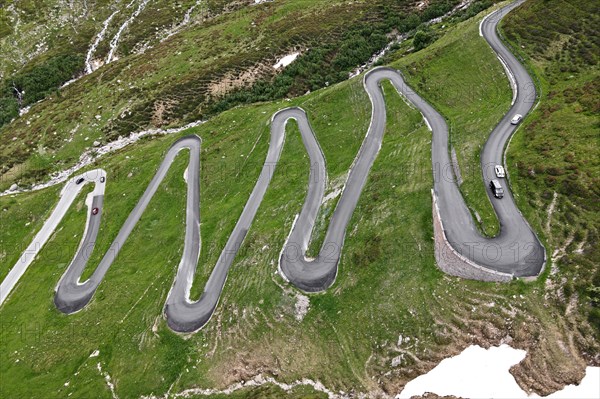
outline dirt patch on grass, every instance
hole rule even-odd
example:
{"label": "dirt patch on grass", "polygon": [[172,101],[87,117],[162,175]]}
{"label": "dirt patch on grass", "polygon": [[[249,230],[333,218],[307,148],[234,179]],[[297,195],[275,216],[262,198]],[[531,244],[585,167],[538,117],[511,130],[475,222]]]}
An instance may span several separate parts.
{"label": "dirt patch on grass", "polygon": [[220,383],[226,386],[232,385],[234,383],[242,381],[247,381],[260,374],[273,375],[278,375],[273,366],[273,358],[271,357],[248,352],[238,352],[234,357],[231,362],[229,362],[216,374],[220,375]]}
{"label": "dirt patch on grass", "polygon": [[221,79],[212,82],[207,86],[207,91],[210,96],[218,98],[223,96],[237,89],[250,86],[259,79],[268,77],[274,75],[274,70],[269,62],[262,62],[240,72],[231,71],[226,73]]}
{"label": "dirt patch on grass", "polygon": [[166,115],[170,109],[171,109],[176,105],[176,101],[170,100],[158,100],[154,103],[153,112],[151,118],[152,124],[156,127],[161,127],[169,123],[174,122],[166,119]]}

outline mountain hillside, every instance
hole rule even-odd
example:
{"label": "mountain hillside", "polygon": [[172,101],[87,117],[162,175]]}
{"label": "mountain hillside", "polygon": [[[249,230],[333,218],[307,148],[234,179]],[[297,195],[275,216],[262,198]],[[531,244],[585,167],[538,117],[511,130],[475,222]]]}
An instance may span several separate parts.
{"label": "mountain hillside", "polygon": [[[309,0],[289,2],[220,1],[172,2],[157,0],[136,0],[128,2],[90,2],[86,10],[65,2],[49,2],[48,7],[27,7],[19,1],[2,9],[10,28],[1,40],[3,54],[18,53],[3,59],[1,88],[0,135],[8,137],[0,153],[2,164],[0,190],[5,190],[15,183],[24,186],[46,179],[48,174],[71,166],[85,149],[95,143],[104,144],[144,129],[178,126],[205,119],[229,107],[221,98],[240,87],[257,86],[254,96],[244,101],[271,100],[298,95],[346,79],[351,71],[387,45],[397,34],[412,31],[422,23],[452,10],[458,2],[449,0],[431,1],[427,7],[415,5],[405,0],[364,2]],[[279,58],[295,52],[302,54],[292,67],[282,71],[273,68]],[[39,51],[20,44],[24,31],[35,36],[26,41],[39,43]],[[79,78],[76,83],[59,88],[73,78]],[[27,28],[41,24],[40,32]]]}
{"label": "mountain hillside", "polygon": [[[78,247],[88,215],[85,197],[92,189],[86,187],[0,310],[0,397],[89,398],[253,398],[394,397],[408,382],[471,345],[493,346],[505,343],[528,352],[526,358],[510,370],[525,391],[545,395],[582,380],[586,365],[600,365],[599,155],[597,5],[588,1],[528,0],[503,19],[500,33],[535,77],[540,102],[509,142],[506,165],[517,204],[545,246],[549,263],[537,280],[490,283],[447,276],[436,265],[433,242],[431,132],[418,111],[407,104],[389,82],[382,83],[387,119],[383,144],[349,223],[335,284],[322,294],[302,293],[278,274],[278,258],[305,199],[311,166],[295,121],[288,124],[281,158],[264,199],[233,264],[214,315],[205,327],[193,334],[177,334],[167,327],[163,309],[183,252],[188,151],[181,151],[87,308],[68,316],[58,311],[53,302],[55,288]],[[272,114],[293,105],[304,108],[325,157],[328,180],[308,254],[316,254],[371,120],[371,106],[363,85],[364,71],[380,63],[400,70],[408,83],[448,120],[451,147],[464,181],[460,188],[481,232],[491,236],[501,228],[481,181],[479,150],[512,103],[511,85],[503,67],[478,30],[482,19],[500,5],[490,1],[284,1],[216,0],[182,1],[143,0],[0,2],[0,160],[0,280],[6,276],[53,210],[69,171],[107,170],[107,181],[100,233],[83,278],[90,276],[151,180],[169,147],[179,138],[193,133],[202,138],[200,182],[201,253],[190,297],[199,298],[261,172],[269,144]],[[283,57],[299,53],[288,66],[273,68]]]}

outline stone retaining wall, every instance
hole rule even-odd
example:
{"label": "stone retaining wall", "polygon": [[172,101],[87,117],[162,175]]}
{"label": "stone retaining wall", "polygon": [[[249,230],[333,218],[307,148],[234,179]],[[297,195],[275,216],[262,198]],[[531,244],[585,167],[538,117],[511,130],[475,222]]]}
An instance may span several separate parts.
{"label": "stone retaining wall", "polygon": [[512,280],[513,276],[509,274],[495,271],[476,264],[460,254],[452,247],[448,241],[443,228],[443,224],[440,217],[437,202],[437,197],[432,189],[433,205],[434,247],[436,263],[441,270],[447,274],[464,278],[484,281],[507,282]]}

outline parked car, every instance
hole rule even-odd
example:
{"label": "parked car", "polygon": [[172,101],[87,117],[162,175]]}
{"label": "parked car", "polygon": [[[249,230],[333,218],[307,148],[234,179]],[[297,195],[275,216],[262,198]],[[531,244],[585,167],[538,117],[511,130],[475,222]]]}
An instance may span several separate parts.
{"label": "parked car", "polygon": [[504,178],[505,176],[505,171],[502,165],[496,165],[495,167],[495,171],[496,177],[500,178]]}
{"label": "parked car", "polygon": [[512,119],[511,122],[511,124],[516,125],[520,123],[523,117],[521,114],[515,114]]}
{"label": "parked car", "polygon": [[99,208],[95,207],[92,210],[92,215],[97,215],[99,211]]}
{"label": "parked car", "polygon": [[82,183],[84,180],[84,179],[85,178],[81,177],[77,179],[75,183],[78,185]]}
{"label": "parked car", "polygon": [[100,183],[104,183],[105,182],[105,178],[103,175],[100,179]]}
{"label": "parked car", "polygon": [[503,194],[503,189],[500,183],[497,179],[493,179],[492,181],[491,179],[489,186],[494,196],[495,197],[499,199],[503,198],[504,192]]}

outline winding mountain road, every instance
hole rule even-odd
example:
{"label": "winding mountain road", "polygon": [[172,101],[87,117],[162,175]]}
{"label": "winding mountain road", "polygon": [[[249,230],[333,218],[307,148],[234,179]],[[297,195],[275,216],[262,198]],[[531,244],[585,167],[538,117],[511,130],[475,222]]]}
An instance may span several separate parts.
{"label": "winding mountain road", "polygon": [[[306,292],[320,292],[331,286],[336,276],[347,227],[381,146],[386,123],[385,101],[380,86],[381,80],[389,80],[401,95],[422,113],[432,131],[432,158],[434,174],[434,189],[447,238],[455,250],[481,267],[519,277],[537,276],[545,265],[544,248],[519,211],[508,189],[502,201],[489,196],[501,224],[500,234],[492,239],[480,236],[454,178],[445,178],[439,171],[451,163],[448,147],[448,127],[443,117],[406,85],[401,75],[391,68],[375,68],[364,76],[364,85],[372,104],[371,124],[352,166],[346,183],[329,224],[321,251],[315,259],[307,259],[305,255],[325,190],[327,179],[325,159],[304,111],[299,108],[286,108],[272,116],[270,144],[262,171],[238,221],[231,234],[207,282],[203,293],[197,301],[190,301],[190,292],[200,253],[200,159],[201,139],[196,136],[187,136],[175,142],[169,150],[143,195],[128,217],[111,246],[90,278],[82,283],[80,279],[98,234],[102,212],[106,174],[101,170],[91,171],[70,180],[65,187],[59,204],[32,244],[27,260],[17,262],[0,286],[0,305],[2,304],[62,218],[83,185],[94,182],[97,188],[87,196],[88,222],[78,251],[56,287],[55,303],[60,312],[69,313],[79,311],[87,305],[160,185],[177,154],[182,150],[188,149],[186,227],[183,253],[175,280],[166,300],[165,313],[169,327],[178,332],[193,332],[203,327],[214,313],[231,265],[250,227],[274,174],[285,141],[285,126],[290,119],[296,119],[311,165],[307,195],[301,213],[297,216],[279,259],[279,272],[285,279]],[[512,108],[492,132],[481,154],[483,185],[493,178],[493,165],[501,163],[505,145],[517,127],[509,124],[513,113],[527,114],[533,105],[535,90],[531,79],[523,67],[501,42],[496,33],[497,23],[505,14],[524,1],[520,0],[493,13],[481,23],[481,32],[503,63],[517,86]],[[91,214],[95,207],[99,213]]]}

